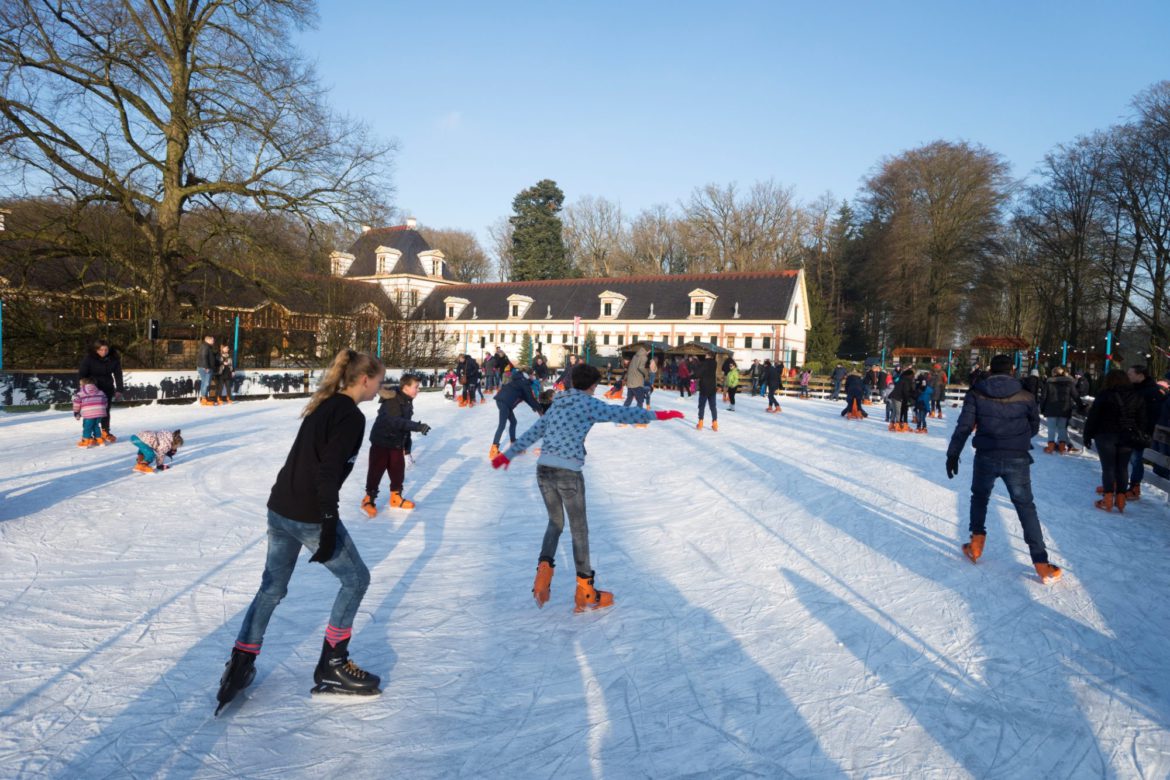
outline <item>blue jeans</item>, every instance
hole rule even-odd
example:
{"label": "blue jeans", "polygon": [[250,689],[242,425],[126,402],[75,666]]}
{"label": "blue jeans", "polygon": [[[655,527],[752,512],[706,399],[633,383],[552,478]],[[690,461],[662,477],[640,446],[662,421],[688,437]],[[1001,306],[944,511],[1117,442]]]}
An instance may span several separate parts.
{"label": "blue jeans", "polygon": [[1031,458],[1026,454],[1016,457],[998,457],[981,455],[977,452],[974,459],[972,480],[969,531],[973,534],[986,534],[985,522],[989,498],[997,479],[1002,479],[1018,515],[1033,563],[1047,562],[1048,558],[1033,498],[1030,477]]}
{"label": "blue jeans", "polygon": [[841,387],[841,380],[835,379],[832,382],[832,388],[830,396],[830,400],[839,400],[839,398]]}
{"label": "blue jeans", "polygon": [[[284,597],[302,546],[315,553],[319,545],[321,524],[303,523],[290,519],[268,510],[268,546],[266,563],[260,587],[246,614],[237,637],[239,644],[260,645],[274,609]],[[328,623],[335,628],[347,629],[352,627],[353,620],[370,581],[370,574],[345,527],[339,521],[337,527],[335,554],[324,565],[341,583]]]}
{"label": "blue jeans", "polygon": [[1047,418],[1047,426],[1048,430],[1047,441],[1055,443],[1069,443],[1068,432],[1069,417],[1060,417],[1052,416]]}
{"label": "blue jeans", "polygon": [[197,370],[200,382],[199,395],[200,398],[207,398],[210,389],[211,379],[211,369],[199,368]]}
{"label": "blue jeans", "polygon": [[509,408],[506,404],[500,403],[497,399],[497,405],[499,416],[498,426],[492,443],[499,446],[506,425],[509,429],[509,437],[511,442],[516,442],[516,437],[517,419],[512,408]]}
{"label": "blue jeans", "polygon": [[648,390],[646,386],[634,388],[628,388],[626,398],[622,406],[629,406],[632,402],[636,404],[637,408],[644,408],[648,399]]}
{"label": "blue jeans", "polygon": [[1145,470],[1145,466],[1143,458],[1144,448],[1134,448],[1130,458],[1130,482],[1129,486],[1140,484],[1144,476]]}
{"label": "blue jeans", "polygon": [[578,575],[590,576],[592,569],[590,562],[586,513],[585,486],[582,472],[546,466],[537,466],[537,482],[548,511],[548,523],[543,539],[540,558],[554,563],[559,539],[563,531],[566,512],[570,525],[574,562]]}
{"label": "blue jeans", "polygon": [[1120,434],[1114,433],[1103,433],[1097,435],[1093,440],[1093,445],[1097,450],[1102,472],[1102,485],[1106,493],[1126,492],[1130,486],[1127,479],[1133,449],[1126,445],[1122,444]]}
{"label": "blue jeans", "polygon": [[703,393],[700,391],[698,398],[698,419],[702,422],[704,415],[704,405],[709,406],[711,413],[711,417],[713,421],[717,421],[716,393]]}
{"label": "blue jeans", "polygon": [[102,438],[101,418],[84,418],[83,424],[82,438],[89,439]]}

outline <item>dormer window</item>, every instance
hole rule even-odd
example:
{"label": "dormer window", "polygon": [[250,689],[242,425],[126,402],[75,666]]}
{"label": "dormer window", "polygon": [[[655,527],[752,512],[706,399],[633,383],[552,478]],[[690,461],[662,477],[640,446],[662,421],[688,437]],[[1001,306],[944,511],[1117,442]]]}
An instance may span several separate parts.
{"label": "dormer window", "polygon": [[717,296],[710,292],[697,287],[688,294],[691,302],[689,319],[709,319],[711,315]]}
{"label": "dormer window", "polygon": [[443,299],[446,307],[446,318],[449,320],[458,319],[469,304],[469,300],[459,297],[449,296]]}
{"label": "dormer window", "polygon": [[354,255],[347,253],[334,251],[330,255],[330,260],[331,272],[333,276],[344,277],[355,259]]}
{"label": "dormer window", "polygon": [[534,299],[528,296],[518,294],[514,294],[507,297],[509,319],[521,319],[525,317],[529,308],[533,304]]}
{"label": "dormer window", "polygon": [[600,302],[600,317],[603,319],[614,319],[618,317],[627,299],[624,295],[611,291],[605,291],[598,295]]}
{"label": "dormer window", "polygon": [[439,250],[428,250],[418,253],[419,260],[425,274],[430,277],[437,278],[442,278],[444,273],[445,255]]}
{"label": "dormer window", "polygon": [[394,268],[402,254],[400,250],[384,246],[380,246],[375,250],[376,264],[376,275],[389,275]]}

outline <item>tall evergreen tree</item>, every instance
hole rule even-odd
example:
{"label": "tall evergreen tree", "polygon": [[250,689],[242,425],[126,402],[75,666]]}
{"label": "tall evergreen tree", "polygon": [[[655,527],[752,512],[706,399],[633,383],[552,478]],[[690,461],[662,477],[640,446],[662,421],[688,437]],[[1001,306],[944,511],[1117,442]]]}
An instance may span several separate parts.
{"label": "tall evergreen tree", "polygon": [[511,281],[522,281],[566,278],[572,275],[563,239],[563,228],[559,213],[563,206],[564,194],[553,180],[545,179],[518,194],[513,201],[513,215],[508,219],[512,226],[512,248]]}

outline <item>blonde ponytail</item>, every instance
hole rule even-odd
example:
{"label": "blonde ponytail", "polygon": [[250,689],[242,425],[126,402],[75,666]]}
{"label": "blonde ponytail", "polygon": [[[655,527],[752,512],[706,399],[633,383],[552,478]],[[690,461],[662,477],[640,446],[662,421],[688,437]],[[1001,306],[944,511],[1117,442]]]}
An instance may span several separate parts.
{"label": "blonde ponytail", "polygon": [[349,349],[343,349],[336,355],[320,381],[316,390],[301,414],[302,419],[311,414],[321,402],[356,382],[363,376],[374,377],[384,371],[384,367],[380,360],[369,355]]}

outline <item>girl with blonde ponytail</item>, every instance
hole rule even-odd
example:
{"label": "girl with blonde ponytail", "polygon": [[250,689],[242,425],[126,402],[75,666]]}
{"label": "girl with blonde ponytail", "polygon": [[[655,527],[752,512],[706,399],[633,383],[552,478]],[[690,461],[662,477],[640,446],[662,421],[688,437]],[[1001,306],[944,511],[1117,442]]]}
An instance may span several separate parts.
{"label": "girl with blonde ponytail", "polygon": [[380,694],[380,678],[361,669],[347,657],[352,622],[369,583],[369,572],[338,516],[339,489],[354,466],[365,430],[365,419],[357,405],[375,398],[385,373],[382,363],[372,356],[346,349],[337,354],[302,413],[302,422],[293,445],[271,491],[268,506],[268,552],[260,588],[246,614],[220,684],[217,713],[255,678],[254,664],[272,613],[285,594],[302,546],[314,552],[309,562],[320,562],[341,581],[314,676],[314,693]]}

